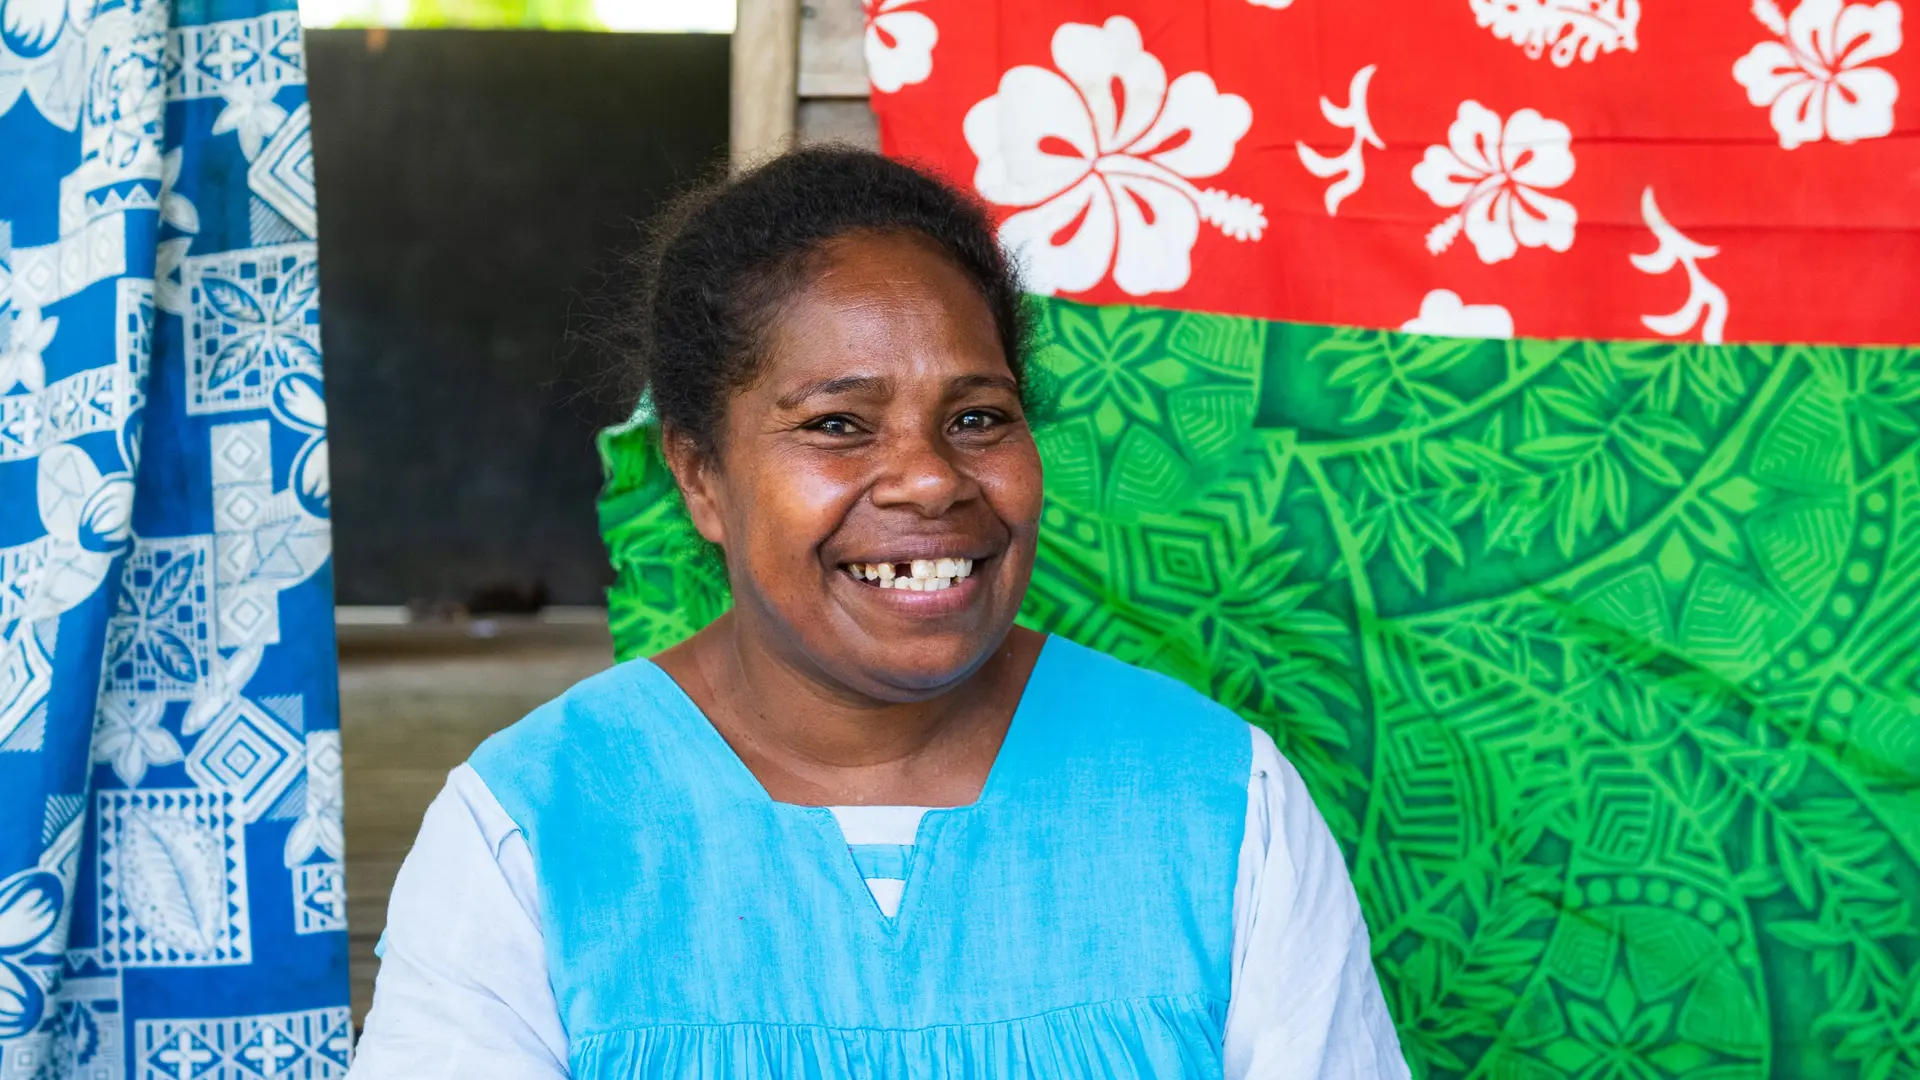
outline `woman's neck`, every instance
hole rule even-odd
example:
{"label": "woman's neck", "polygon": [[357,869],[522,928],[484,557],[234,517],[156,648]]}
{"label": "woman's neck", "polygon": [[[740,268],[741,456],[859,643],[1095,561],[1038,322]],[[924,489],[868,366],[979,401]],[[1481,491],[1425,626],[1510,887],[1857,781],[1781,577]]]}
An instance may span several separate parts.
{"label": "woman's neck", "polygon": [[963,805],[976,800],[989,774],[1045,638],[1016,626],[974,672],[939,694],[911,702],[880,701],[852,693],[806,663],[769,646],[765,637],[730,612],[687,641],[657,656],[656,661],[683,688],[775,801],[814,805]]}

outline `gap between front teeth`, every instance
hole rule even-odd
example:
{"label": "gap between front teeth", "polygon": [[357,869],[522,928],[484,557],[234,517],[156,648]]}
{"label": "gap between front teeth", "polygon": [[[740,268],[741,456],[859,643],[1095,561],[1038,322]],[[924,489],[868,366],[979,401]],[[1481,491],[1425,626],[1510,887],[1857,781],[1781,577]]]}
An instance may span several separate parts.
{"label": "gap between front teeth", "polygon": [[[916,591],[940,591],[951,587],[971,575],[974,560],[942,558],[917,560],[901,563],[848,563],[845,568],[851,575],[874,583],[877,587]],[[898,573],[898,567],[905,567],[909,572],[905,574]]]}

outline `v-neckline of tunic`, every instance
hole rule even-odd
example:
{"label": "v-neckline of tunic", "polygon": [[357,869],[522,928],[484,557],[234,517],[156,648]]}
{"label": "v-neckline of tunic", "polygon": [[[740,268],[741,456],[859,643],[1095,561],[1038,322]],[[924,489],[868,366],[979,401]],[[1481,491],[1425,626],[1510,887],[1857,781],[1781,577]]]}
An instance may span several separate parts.
{"label": "v-neckline of tunic", "polygon": [[649,659],[643,661],[650,673],[667,687],[667,699],[717,760],[723,781],[745,802],[776,816],[798,815],[811,823],[813,834],[836,850],[821,855],[834,864],[834,874],[848,900],[867,911],[889,938],[900,935],[916,905],[924,873],[919,872],[932,859],[935,846],[948,820],[972,814],[1003,800],[1033,741],[1033,719],[1028,715],[1047,678],[1056,636],[1045,636],[983,785],[973,802],[950,807],[928,806],[919,823],[901,896],[893,916],[885,915],[870,891],[831,807],[779,801],[771,794],[689,694],[662,668]]}

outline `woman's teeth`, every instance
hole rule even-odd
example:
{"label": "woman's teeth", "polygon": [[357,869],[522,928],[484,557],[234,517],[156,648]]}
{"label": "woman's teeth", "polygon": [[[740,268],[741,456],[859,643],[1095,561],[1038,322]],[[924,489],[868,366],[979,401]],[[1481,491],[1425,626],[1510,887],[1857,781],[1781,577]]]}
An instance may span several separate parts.
{"label": "woman's teeth", "polygon": [[857,579],[872,583],[878,587],[915,591],[937,591],[949,588],[971,575],[974,560],[964,558],[917,559],[898,563],[847,563],[842,569]]}

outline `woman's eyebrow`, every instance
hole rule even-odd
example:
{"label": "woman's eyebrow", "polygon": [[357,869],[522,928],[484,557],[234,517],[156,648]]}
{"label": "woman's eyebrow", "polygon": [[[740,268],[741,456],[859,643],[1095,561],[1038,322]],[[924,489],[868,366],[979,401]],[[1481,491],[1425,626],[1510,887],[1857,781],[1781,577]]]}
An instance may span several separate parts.
{"label": "woman's eyebrow", "polygon": [[776,400],[776,407],[783,409],[794,408],[814,397],[850,394],[862,394],[876,396],[885,396],[891,391],[892,381],[882,376],[848,375],[808,382]]}
{"label": "woman's eyebrow", "polygon": [[1010,377],[997,375],[975,374],[955,378],[949,385],[949,394],[953,395],[976,389],[1001,389],[1017,395],[1020,391],[1017,382]]}

